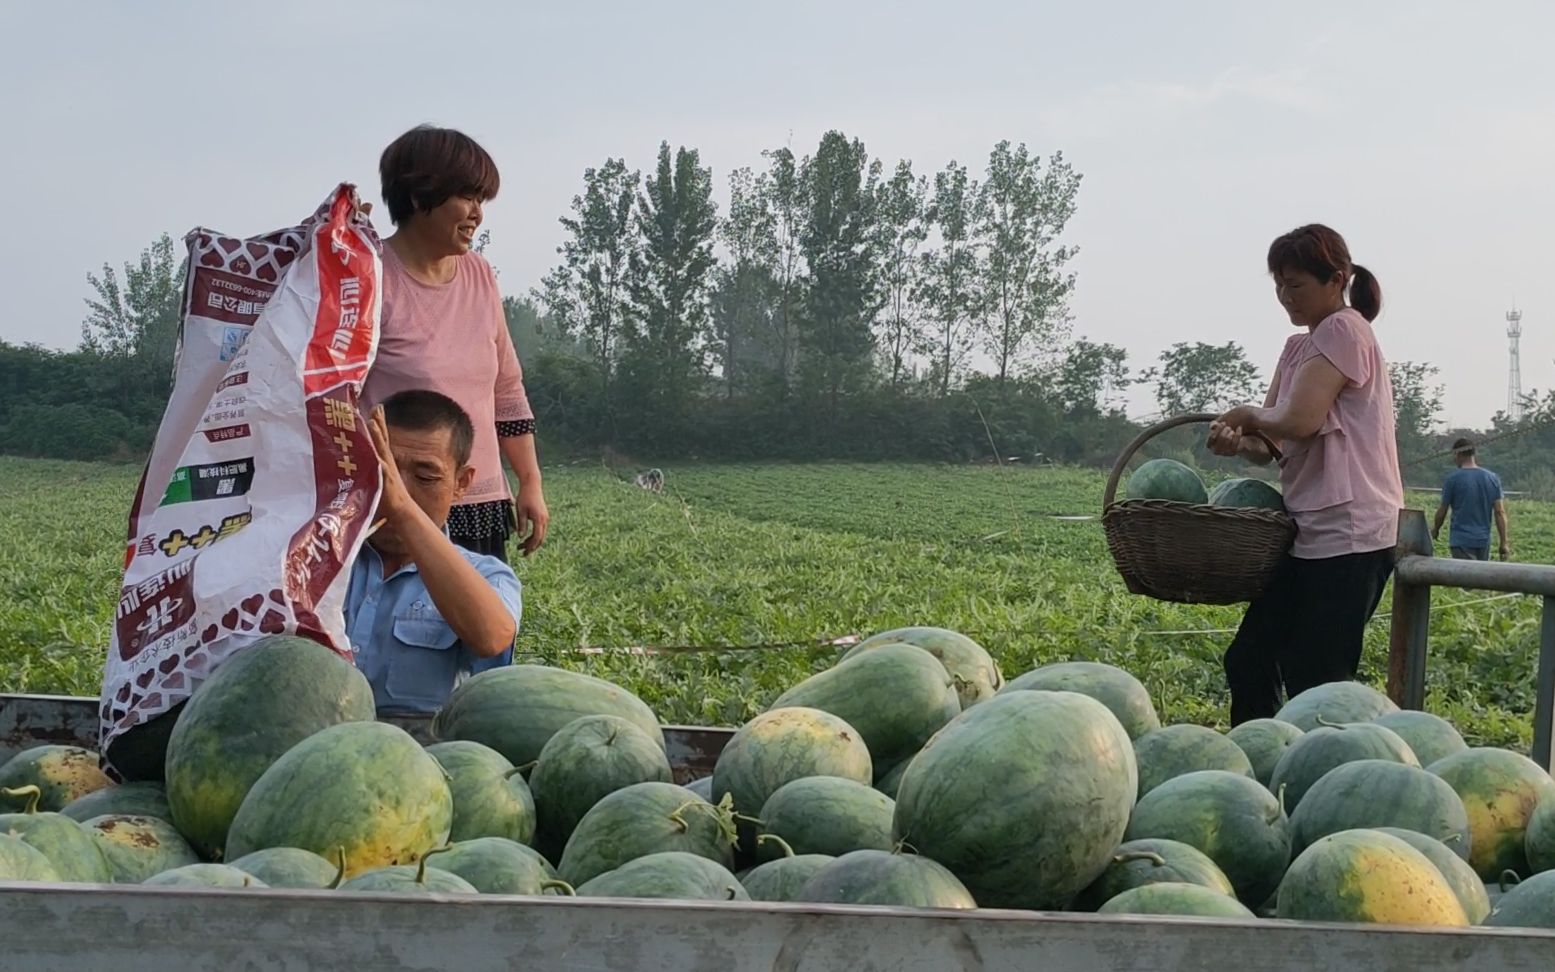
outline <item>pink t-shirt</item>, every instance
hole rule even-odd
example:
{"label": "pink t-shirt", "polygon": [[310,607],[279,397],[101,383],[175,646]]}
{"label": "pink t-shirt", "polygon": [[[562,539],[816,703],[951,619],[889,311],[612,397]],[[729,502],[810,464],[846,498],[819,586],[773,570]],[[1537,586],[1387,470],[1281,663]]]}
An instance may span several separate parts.
{"label": "pink t-shirt", "polygon": [[415,389],[436,390],[457,402],[469,415],[475,429],[471,463],[477,472],[462,501],[466,504],[505,500],[510,494],[498,447],[497,423],[534,418],[523,385],[521,368],[509,336],[494,273],[479,253],[466,253],[459,258],[454,278],[446,284],[428,285],[411,277],[391,246],[385,245],[382,257],[383,274],[380,340],[376,359],[363,387],[362,402],[366,410],[399,391]]}
{"label": "pink t-shirt", "polygon": [[1404,501],[1396,448],[1394,408],[1388,367],[1369,322],[1357,311],[1347,308],[1326,318],[1317,328],[1288,338],[1279,362],[1276,403],[1289,399],[1300,366],[1320,354],[1349,380],[1336,399],[1317,434],[1304,439],[1286,439],[1281,444],[1280,474],[1285,505],[1298,527],[1291,554],[1302,559],[1318,559],[1379,550],[1396,545],[1398,516]]}

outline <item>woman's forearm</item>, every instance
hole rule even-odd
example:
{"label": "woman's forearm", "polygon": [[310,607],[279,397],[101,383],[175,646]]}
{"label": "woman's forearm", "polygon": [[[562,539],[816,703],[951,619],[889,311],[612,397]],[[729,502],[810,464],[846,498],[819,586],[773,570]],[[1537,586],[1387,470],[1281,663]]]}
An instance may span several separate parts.
{"label": "woman's forearm", "polygon": [[541,489],[542,477],[533,433],[516,436],[499,437],[499,448],[504,458],[518,479],[520,491]]}

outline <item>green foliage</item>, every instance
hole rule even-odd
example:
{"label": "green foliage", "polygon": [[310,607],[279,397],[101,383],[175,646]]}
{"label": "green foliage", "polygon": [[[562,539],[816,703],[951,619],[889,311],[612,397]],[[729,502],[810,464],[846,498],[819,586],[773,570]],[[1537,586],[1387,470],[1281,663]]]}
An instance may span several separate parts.
{"label": "green foliage", "polygon": [[[807,675],[832,663],[841,650],[815,645],[817,640],[926,622],[966,632],[987,647],[1009,677],[1058,659],[1091,659],[1117,664],[1142,678],[1167,722],[1224,723],[1226,697],[1219,659],[1241,614],[1238,609],[1170,605],[1127,594],[1109,561],[1098,522],[1055,520],[1051,516],[1098,513],[1103,478],[1095,472],[1064,468],[868,464],[698,465],[670,468],[666,494],[647,494],[589,464],[547,470],[554,531],[542,553],[517,565],[526,588],[521,653],[624,683],[670,722],[734,725],[746,720]],[[10,553],[0,568],[0,690],[96,694],[119,575],[124,519],[138,473],[134,467],[0,459],[0,531]],[[1530,740],[1539,617],[1537,598],[1482,599],[1484,594],[1440,590],[1433,599],[1427,707],[1457,724],[1473,744],[1526,746]],[[1522,559],[1555,560],[1555,505],[1520,500],[1510,503]],[[743,645],[802,642],[760,651],[579,654],[581,646]],[[1376,686],[1385,680],[1388,602],[1368,632],[1362,676]]]}
{"label": "green foliage", "polygon": [[1220,411],[1237,404],[1263,401],[1259,372],[1236,341],[1214,346],[1203,342],[1179,342],[1162,354],[1156,389],[1157,400],[1163,414]]}

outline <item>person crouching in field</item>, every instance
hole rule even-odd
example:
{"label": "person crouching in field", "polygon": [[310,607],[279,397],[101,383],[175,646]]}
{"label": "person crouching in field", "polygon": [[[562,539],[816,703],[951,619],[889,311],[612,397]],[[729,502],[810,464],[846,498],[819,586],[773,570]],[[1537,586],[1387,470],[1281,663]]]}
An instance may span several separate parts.
{"label": "person crouching in field", "polygon": [[449,540],[445,526],[450,508],[461,499],[476,472],[470,461],[474,431],[469,415],[449,397],[426,389],[395,393],[374,409],[368,426],[383,469],[383,488],[378,510],[383,524],[371,535],[351,569],[345,609],[346,629],[359,670],[369,679],[379,711],[433,712],[444,703],[458,681],[469,674],[510,663],[521,612],[521,585],[507,562],[496,556],[473,552]]}
{"label": "person crouching in field", "polygon": [[1381,289],[1372,273],[1353,263],[1343,238],[1329,227],[1311,224],[1277,238],[1268,251],[1267,268],[1274,280],[1277,298],[1299,332],[1287,340],[1262,407],[1240,404],[1211,423],[1208,445],[1219,456],[1239,455],[1261,465],[1271,461],[1271,453],[1254,432],[1266,434],[1283,453],[1279,471],[1285,505],[1297,528],[1295,540],[1266,592],[1249,606],[1223,661],[1231,698],[1231,725],[1276,714],[1282,686],[1288,698],[1325,682],[1354,679],[1360,663],[1365,628],[1376,609],[1392,570],[1403,492],[1396,448],[1394,407],[1387,364],[1371,325],[1381,308]]}

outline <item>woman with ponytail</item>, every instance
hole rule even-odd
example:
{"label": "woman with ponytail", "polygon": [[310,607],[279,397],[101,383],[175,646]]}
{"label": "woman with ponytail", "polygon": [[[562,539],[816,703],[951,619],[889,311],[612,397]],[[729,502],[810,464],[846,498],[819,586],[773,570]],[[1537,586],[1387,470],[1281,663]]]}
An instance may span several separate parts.
{"label": "woman with ponytail", "polygon": [[1223,660],[1231,698],[1231,725],[1276,714],[1282,688],[1288,698],[1321,683],[1354,679],[1360,662],[1365,628],[1376,609],[1393,567],[1402,489],[1395,439],[1395,415],[1388,367],[1371,326],[1381,307],[1381,291],[1375,276],[1352,261],[1342,236],[1324,225],[1307,225],[1277,238],[1266,259],[1280,303],[1299,332],[1287,340],[1262,407],[1240,404],[1211,424],[1208,446],[1217,454],[1267,464],[1273,457],[1255,431],[1279,444],[1279,471],[1285,505],[1298,529],[1293,546],[1264,595],[1250,605]]}

